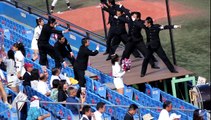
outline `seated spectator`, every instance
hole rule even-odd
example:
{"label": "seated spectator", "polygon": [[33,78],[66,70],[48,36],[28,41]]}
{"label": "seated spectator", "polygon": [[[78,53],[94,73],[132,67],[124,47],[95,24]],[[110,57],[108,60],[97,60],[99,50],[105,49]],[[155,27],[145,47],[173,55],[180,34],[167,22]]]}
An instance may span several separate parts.
{"label": "seated spectator", "polygon": [[31,84],[31,88],[32,88],[37,91],[37,86],[40,78],[39,71],[38,69],[33,69],[31,73],[31,77],[32,81],[30,82]]}
{"label": "seated spectator", "polygon": [[66,80],[61,80],[60,82],[59,80],[58,93],[58,102],[66,102],[66,100],[68,96],[67,90],[68,86],[66,82]]}
{"label": "seated spectator", "polygon": [[90,120],[88,119],[92,116],[91,107],[87,105],[85,105],[82,109],[82,114],[83,114],[80,120]]}
{"label": "seated spectator", "polygon": [[[86,99],[86,95],[82,95],[81,93],[80,100],[78,100],[76,96],[77,96],[77,89],[76,89],[73,87],[69,87],[68,89],[68,93],[69,95],[66,101],[68,103],[82,103],[83,104],[84,103]],[[81,111],[81,109],[80,110],[79,105],[66,105],[67,108],[71,110],[74,115],[75,117],[76,115],[75,119],[78,119],[79,117],[79,111]],[[83,107],[81,104],[81,108]]]}
{"label": "seated spectator", "polygon": [[170,101],[165,101],[163,104],[163,108],[160,113],[158,120],[170,120],[170,116],[169,113],[172,109],[172,102]]}
{"label": "seated spectator", "polygon": [[149,112],[147,115],[146,113],[143,117],[143,120],[153,120],[154,116],[153,118]]}
{"label": "seated spectator", "polygon": [[128,112],[125,114],[124,119],[125,120],[134,120],[133,116],[136,114],[138,107],[136,104],[131,104],[129,107]]}
{"label": "seated spectator", "polygon": [[66,80],[66,81],[70,86],[70,80],[65,77],[65,76],[61,74],[61,72],[59,68],[53,68],[52,71],[52,75],[50,81],[50,86],[52,89],[53,85],[52,84],[54,79],[62,80],[62,79]]}
{"label": "seated spectator", "polygon": [[197,109],[195,110],[194,111],[193,116],[193,120],[204,120],[203,116],[205,116],[206,112],[205,110]]}
{"label": "seated spectator", "polygon": [[37,91],[43,94],[43,95],[50,96],[50,91],[48,85],[47,86],[48,73],[47,72],[45,73],[41,75],[40,74],[40,79],[37,86]]}
{"label": "seated spectator", "polygon": [[50,117],[50,113],[42,115],[40,106],[39,105],[39,98],[37,96],[33,96],[31,99],[30,107],[27,113],[27,119],[25,120],[44,120],[46,118]]}
{"label": "seated spectator", "polygon": [[94,112],[94,114],[93,119],[98,120],[104,120],[103,115],[103,114],[105,111],[105,103],[101,102],[97,103],[97,104],[96,108],[98,110]]}
{"label": "seated spectator", "polygon": [[54,80],[53,81],[53,88],[51,89],[51,93],[50,97],[54,102],[58,102],[58,91],[59,81],[60,80],[56,79]]}
{"label": "seated spectator", "polygon": [[24,82],[23,80],[23,86],[30,86],[31,88],[31,83],[29,83],[33,80],[32,79],[31,73],[33,69],[33,64],[29,63],[25,63],[25,65],[24,66],[26,71],[24,75],[23,74],[23,78]]}

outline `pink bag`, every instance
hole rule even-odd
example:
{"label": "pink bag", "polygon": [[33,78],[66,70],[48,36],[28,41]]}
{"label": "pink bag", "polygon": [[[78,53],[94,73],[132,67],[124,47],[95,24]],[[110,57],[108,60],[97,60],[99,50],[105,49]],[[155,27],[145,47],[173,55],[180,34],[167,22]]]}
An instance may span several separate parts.
{"label": "pink bag", "polygon": [[131,60],[126,58],[123,60],[122,61],[122,67],[124,71],[129,71],[131,67]]}

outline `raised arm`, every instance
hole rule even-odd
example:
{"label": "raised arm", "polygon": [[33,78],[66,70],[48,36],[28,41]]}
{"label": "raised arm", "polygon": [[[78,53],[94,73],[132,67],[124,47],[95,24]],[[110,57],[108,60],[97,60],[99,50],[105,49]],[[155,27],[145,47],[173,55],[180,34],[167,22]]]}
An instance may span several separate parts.
{"label": "raised arm", "polygon": [[174,29],[181,28],[181,25],[161,25],[159,26],[160,30],[170,29]]}

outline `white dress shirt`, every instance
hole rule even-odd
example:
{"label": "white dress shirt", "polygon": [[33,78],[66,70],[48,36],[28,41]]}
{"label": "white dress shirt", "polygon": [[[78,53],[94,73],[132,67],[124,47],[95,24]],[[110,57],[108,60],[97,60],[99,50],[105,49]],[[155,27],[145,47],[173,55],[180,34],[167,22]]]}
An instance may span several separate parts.
{"label": "white dress shirt", "polygon": [[103,120],[103,116],[102,115],[104,114],[100,113],[102,112],[96,111],[94,113],[95,120]]}
{"label": "white dress shirt", "polygon": [[44,96],[47,92],[51,92],[50,91],[46,82],[39,80],[37,87],[37,91],[43,94]]}
{"label": "white dress shirt", "polygon": [[169,114],[169,112],[165,109],[164,109],[160,112],[158,120],[171,120]]}

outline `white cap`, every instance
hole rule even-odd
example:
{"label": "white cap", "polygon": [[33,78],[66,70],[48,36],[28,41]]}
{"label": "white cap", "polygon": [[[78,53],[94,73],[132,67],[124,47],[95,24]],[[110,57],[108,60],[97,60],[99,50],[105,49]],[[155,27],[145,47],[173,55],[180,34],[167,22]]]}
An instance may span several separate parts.
{"label": "white cap", "polygon": [[154,117],[153,118],[149,112],[147,115],[146,113],[143,117],[143,120],[152,120]]}
{"label": "white cap", "polygon": [[172,113],[170,116],[170,119],[173,120],[177,118],[181,118],[181,115],[177,115],[176,113]]}

